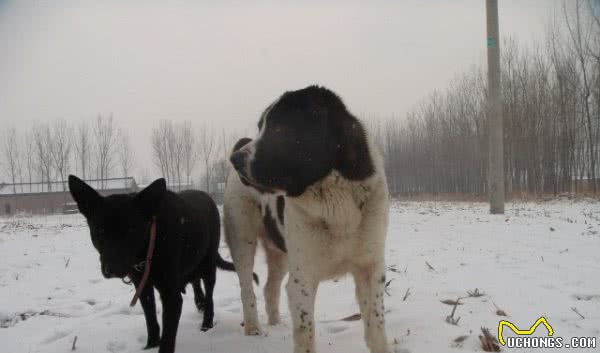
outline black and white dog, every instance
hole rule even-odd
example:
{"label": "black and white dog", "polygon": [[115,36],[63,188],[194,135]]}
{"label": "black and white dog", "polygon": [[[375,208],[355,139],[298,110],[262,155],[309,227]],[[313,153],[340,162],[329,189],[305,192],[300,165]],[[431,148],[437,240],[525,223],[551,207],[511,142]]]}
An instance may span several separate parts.
{"label": "black and white dog", "polygon": [[252,271],[257,240],[261,238],[265,247],[269,272],[264,294],[270,325],[279,322],[278,306],[281,281],[289,269],[290,276],[287,285],[290,314],[293,320],[294,353],[315,353],[314,301],[319,282],[349,273],[354,277],[357,297],[364,325],[366,343],[372,353],[386,353],[390,351],[386,336],[384,314],[384,299],[385,271],[384,252],[388,218],[388,189],[381,155],[359,120],[352,115],[338,96],[325,88],[313,86],[296,91],[287,92],[266,109],[259,120],[259,136],[254,140],[242,139],[236,145],[230,159],[238,174],[229,177],[225,195],[224,222],[226,239],[239,275],[246,334],[256,334],[260,332],[252,283]]}

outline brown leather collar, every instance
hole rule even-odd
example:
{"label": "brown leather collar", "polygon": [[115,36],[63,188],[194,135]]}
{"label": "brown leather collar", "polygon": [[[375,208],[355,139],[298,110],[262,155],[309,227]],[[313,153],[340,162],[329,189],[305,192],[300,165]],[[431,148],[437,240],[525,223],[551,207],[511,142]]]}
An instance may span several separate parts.
{"label": "brown leather collar", "polygon": [[143,291],[149,276],[149,274],[151,267],[153,254],[155,246],[156,236],[156,216],[153,216],[151,222],[149,226],[150,230],[149,231],[149,244],[144,265],[144,270],[142,278],[136,289],[136,291],[130,303],[131,307],[135,306],[136,303]]}

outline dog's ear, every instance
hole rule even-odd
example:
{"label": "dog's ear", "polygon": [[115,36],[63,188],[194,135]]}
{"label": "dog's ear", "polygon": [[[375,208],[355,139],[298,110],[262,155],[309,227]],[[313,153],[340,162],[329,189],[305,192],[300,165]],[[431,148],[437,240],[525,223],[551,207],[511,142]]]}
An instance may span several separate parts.
{"label": "dog's ear", "polygon": [[68,180],[69,190],[79,209],[82,214],[87,217],[95,210],[98,205],[102,200],[102,196],[96,191],[91,187],[83,181],[77,177],[73,175],[69,175]]}
{"label": "dog's ear", "polygon": [[362,180],[371,176],[374,172],[374,168],[369,149],[366,133],[361,123],[354,117],[342,119],[341,127],[336,128],[340,133],[340,139],[338,142],[338,159],[336,169],[346,178],[352,180]]}
{"label": "dog's ear", "polygon": [[154,215],[155,211],[165,194],[167,189],[166,186],[166,182],[164,178],[160,178],[151,183],[151,184],[138,193],[135,197],[135,203],[143,212],[146,216],[150,216]]}

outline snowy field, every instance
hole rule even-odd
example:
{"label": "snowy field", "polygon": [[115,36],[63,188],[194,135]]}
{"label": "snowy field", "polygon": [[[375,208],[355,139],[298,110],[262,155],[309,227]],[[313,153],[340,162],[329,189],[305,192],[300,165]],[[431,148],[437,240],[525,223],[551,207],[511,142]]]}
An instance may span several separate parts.
{"label": "snowy field", "polygon": [[[486,204],[417,202],[393,204],[387,243],[388,289],[386,300],[388,334],[391,345],[396,352],[464,352],[481,351],[478,335],[482,326],[496,335],[499,320],[508,319],[520,328],[528,328],[543,314],[553,327],[556,335],[569,339],[573,336],[600,336],[600,203],[591,201],[555,201],[540,204],[528,203],[508,203],[506,216],[490,216]],[[76,337],[75,352],[140,352],[146,338],[145,325],[141,307],[128,308],[134,289],[118,280],[104,280],[100,273],[98,256],[92,246],[84,219],[79,215],[59,216],[0,218],[0,353],[71,352]],[[236,274],[219,271],[215,294],[215,328],[205,333],[199,331],[202,315],[195,310],[190,289],[184,297],[184,306],[177,339],[177,353],[221,352],[236,353],[270,352],[277,353],[292,352],[291,333],[285,294],[281,301],[282,325],[267,327],[261,291],[257,289],[264,335],[257,337],[242,336],[240,298]],[[367,352],[362,336],[361,322],[340,320],[357,313],[352,282],[348,277],[320,285],[316,304],[317,342],[318,352]],[[462,297],[454,315],[460,321],[454,326],[445,320],[454,307],[441,302]],[[263,283],[266,279],[264,258],[258,258],[256,267]],[[222,247],[220,252],[228,258],[227,248]],[[483,296],[467,297],[476,291]],[[540,327],[535,334],[546,335]],[[508,316],[497,316],[503,310]],[[548,352],[569,351],[555,349]]]}

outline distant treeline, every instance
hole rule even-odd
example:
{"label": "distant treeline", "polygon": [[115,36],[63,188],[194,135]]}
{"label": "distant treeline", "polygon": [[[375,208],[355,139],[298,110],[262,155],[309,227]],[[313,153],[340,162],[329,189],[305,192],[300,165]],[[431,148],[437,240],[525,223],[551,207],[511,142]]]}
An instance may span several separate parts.
{"label": "distant treeline", "polygon": [[[600,192],[600,21],[589,0],[564,1],[559,17],[553,25],[549,25],[545,40],[532,48],[521,47],[515,40],[505,40],[501,46],[503,104],[505,181],[507,193],[554,194],[565,192]],[[423,193],[453,193],[482,194],[487,193],[488,141],[486,106],[486,82],[487,72],[485,68],[475,68],[457,77],[446,90],[434,92],[410,112],[404,120],[390,120],[373,127],[384,154],[391,194],[413,195]]]}
{"label": "distant treeline", "polygon": [[[513,40],[504,40],[501,46],[506,191],[512,194],[556,194],[564,192],[600,192],[600,19],[593,9],[591,0],[564,1],[554,24],[549,25],[545,39],[533,47],[523,47]],[[384,153],[389,186],[392,195],[443,194],[483,195],[487,192],[488,140],[486,109],[486,69],[476,67],[456,77],[446,90],[433,92],[402,119],[393,119],[371,126]],[[14,127],[3,128],[0,138],[0,181],[19,183],[45,182],[50,189],[51,181],[65,181],[68,174],[74,172],[83,178],[106,179],[112,176],[130,176],[139,159],[133,151],[128,134],[116,124],[112,116],[99,116],[94,121],[69,124],[62,120],[37,124],[30,130],[20,132]],[[231,147],[239,136],[216,131],[206,126],[197,129],[188,121],[179,123],[164,119],[153,130],[149,140],[155,172],[136,166],[143,183],[159,175],[164,176],[173,185],[188,187],[192,184],[209,191],[221,190],[230,168],[227,159]],[[204,170],[196,175],[200,165]]]}
{"label": "distant treeline", "polygon": [[[140,160],[147,160],[149,156],[142,158],[134,152],[128,133],[116,123],[112,116],[99,116],[91,121],[81,121],[73,124],[60,119],[49,122],[35,124],[30,130],[20,130],[13,126],[7,128],[0,133],[0,183],[4,181],[8,184],[8,192],[23,193],[38,191],[66,191],[67,174],[73,173],[85,179],[100,179],[99,187],[104,188],[104,181],[112,177],[126,177],[136,174],[138,182],[146,183],[160,176],[165,177],[173,189],[196,187],[212,192],[223,183],[229,172],[227,157],[236,138],[235,134],[226,134],[223,129],[220,133],[206,126],[196,127],[189,121],[177,122],[162,120],[153,129],[149,141],[151,155],[154,166],[141,167]],[[42,187],[31,187],[40,183]],[[198,173],[199,165],[204,168]],[[57,190],[56,181],[60,182]]]}

